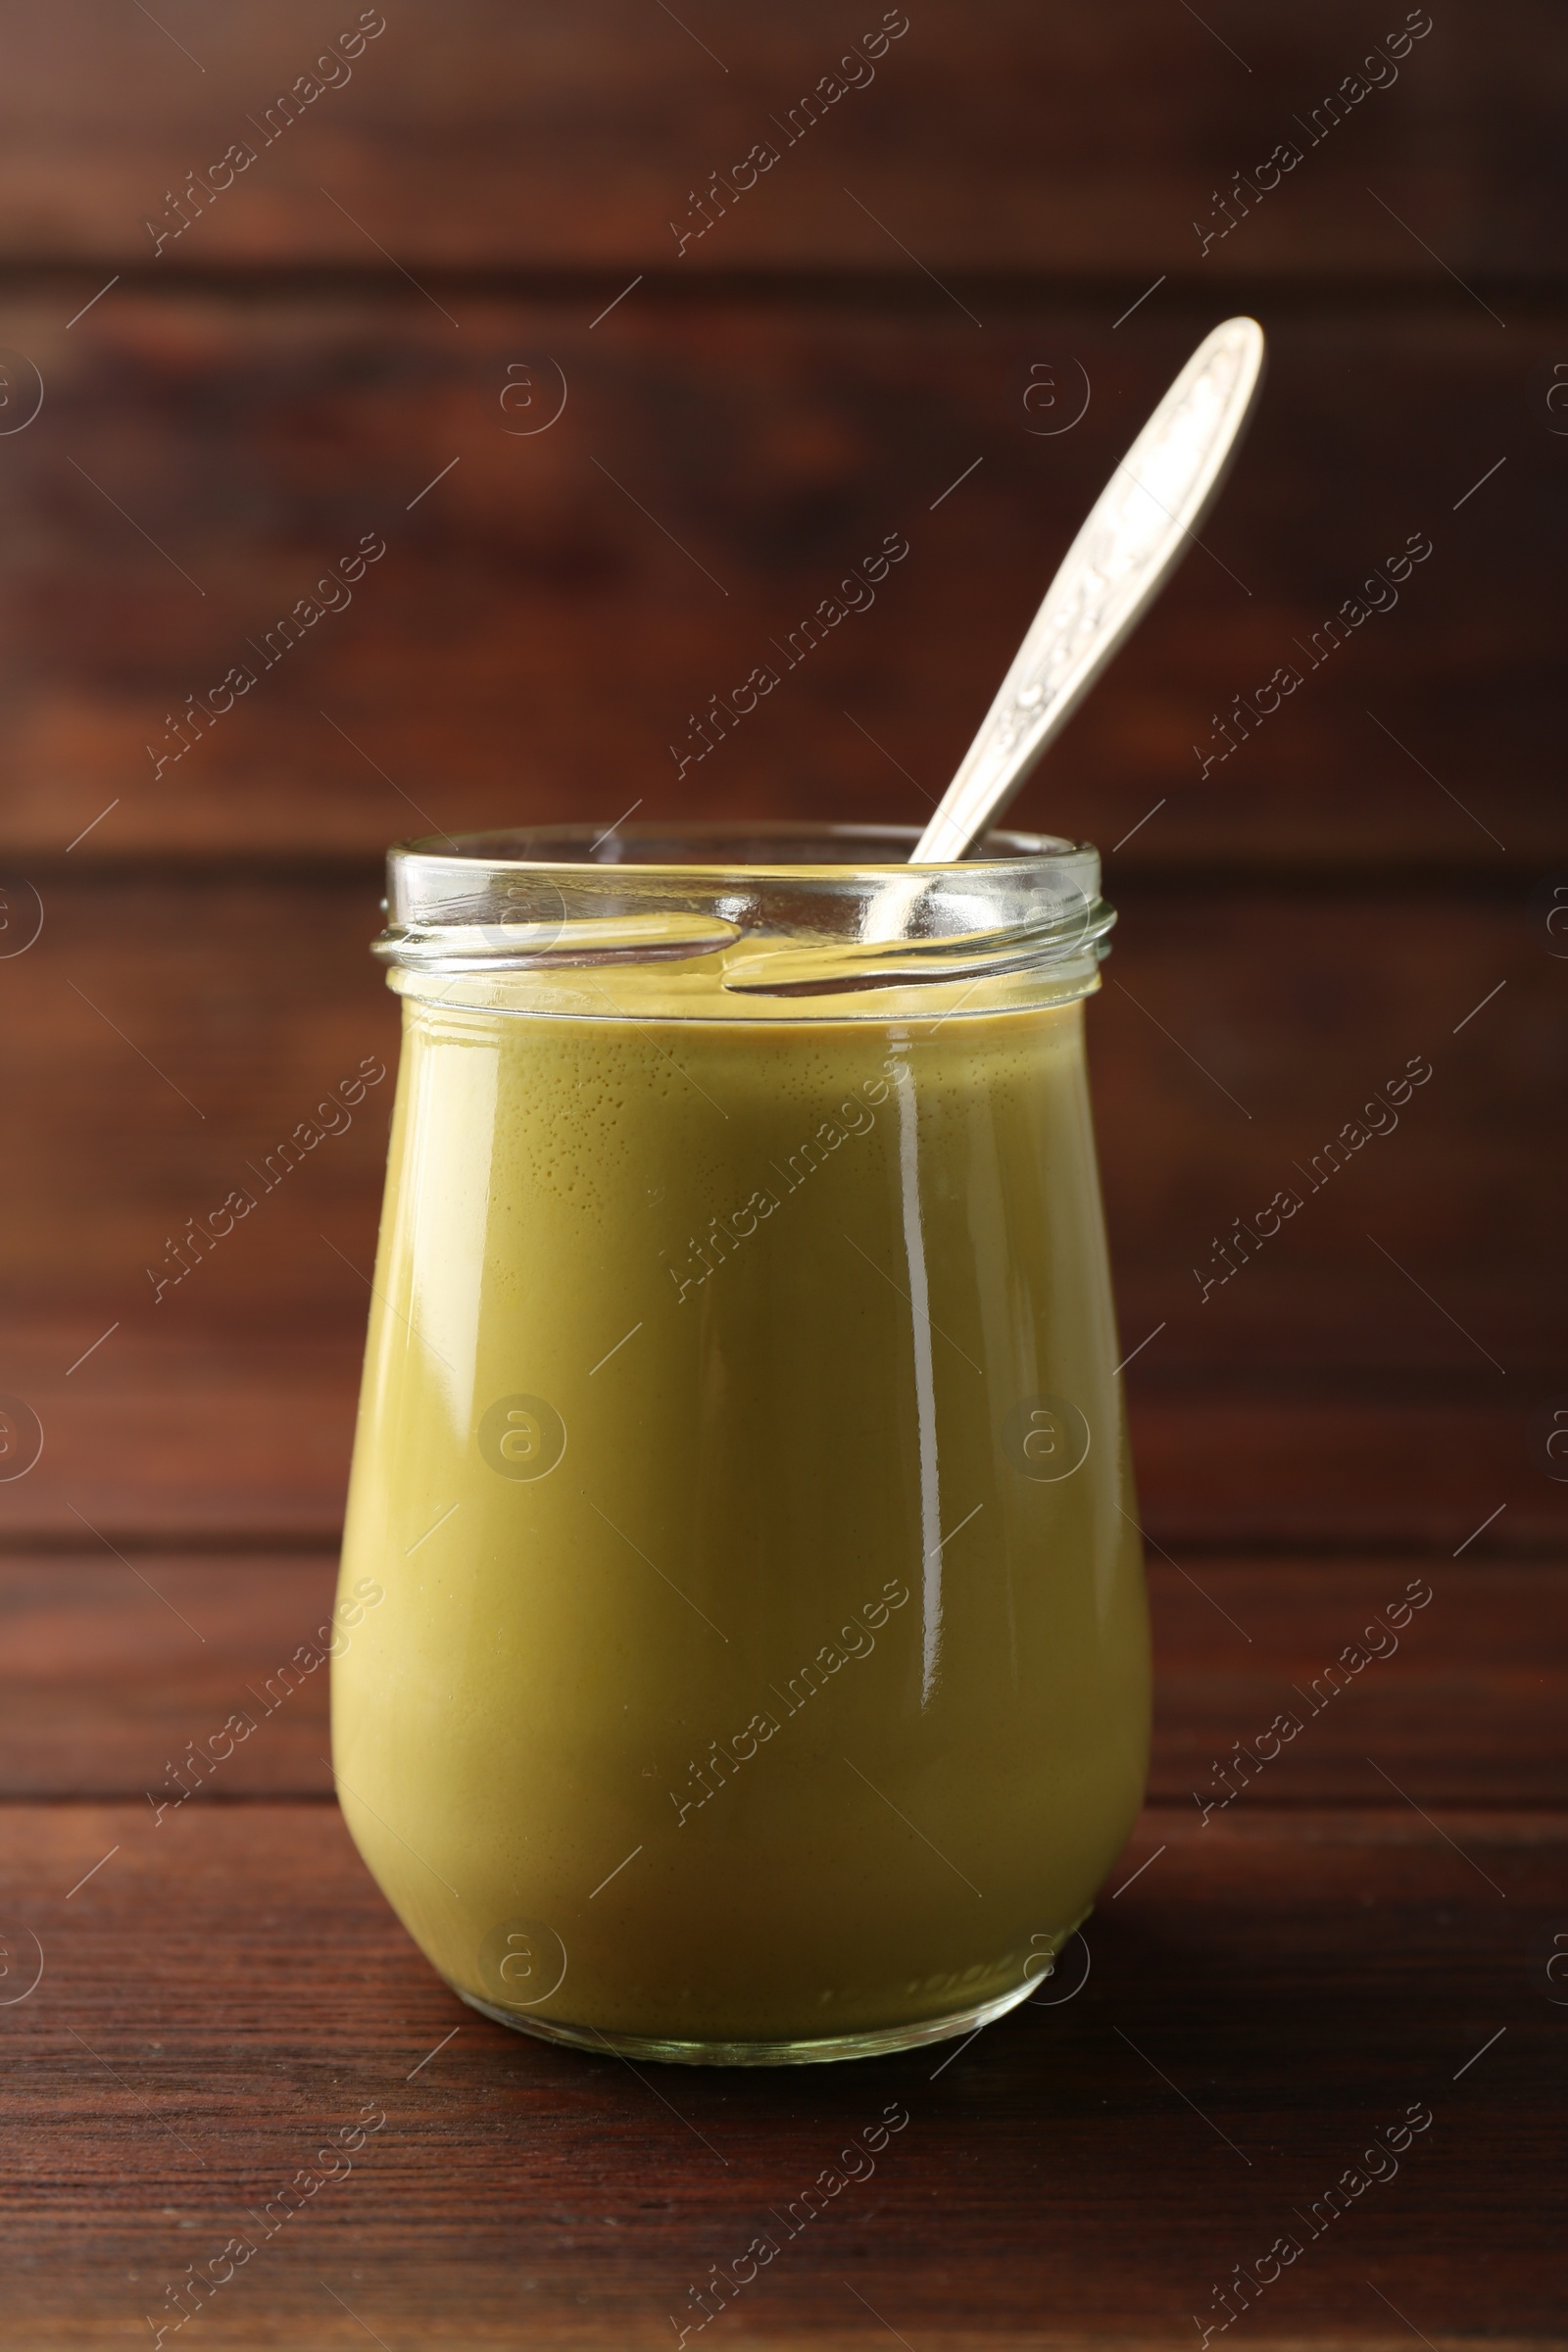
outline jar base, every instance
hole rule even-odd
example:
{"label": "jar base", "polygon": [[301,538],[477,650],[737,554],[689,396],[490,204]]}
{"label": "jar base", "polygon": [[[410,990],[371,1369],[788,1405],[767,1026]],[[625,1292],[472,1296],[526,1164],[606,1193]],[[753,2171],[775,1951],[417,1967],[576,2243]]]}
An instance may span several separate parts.
{"label": "jar base", "polygon": [[452,1987],[467,2005],[497,2023],[549,2041],[598,2053],[608,2051],[622,2057],[690,2065],[748,2067],[806,2065],[887,2055],[976,2032],[1006,2014],[1035,1990],[1039,1980],[1028,1979],[1002,1996],[943,2017],[855,2034],[782,2039],[703,2041],[612,2033],[537,2018],[527,2018],[489,2003],[459,1987]]}

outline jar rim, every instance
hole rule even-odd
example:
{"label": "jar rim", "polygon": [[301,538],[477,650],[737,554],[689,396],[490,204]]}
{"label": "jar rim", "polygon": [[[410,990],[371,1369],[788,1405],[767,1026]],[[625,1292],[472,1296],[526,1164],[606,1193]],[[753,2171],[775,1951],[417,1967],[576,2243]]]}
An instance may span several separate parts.
{"label": "jar rim", "polygon": [[[889,823],[745,816],[613,822],[600,829],[574,821],[426,836],[390,845],[387,854],[389,870],[413,860],[461,870],[475,864],[568,865],[589,872],[632,866],[642,871],[780,870],[794,873],[802,868],[852,873],[970,872],[1030,859],[1100,859],[1094,845],[1008,829],[991,829],[964,858],[910,870],[907,856],[920,837],[921,827]],[[890,854],[850,858],[696,856],[686,846],[709,840],[717,848],[728,838],[738,847],[862,843]],[[623,847],[657,845],[687,852],[666,858],[623,856]]]}
{"label": "jar rim", "polygon": [[1089,988],[1115,913],[1100,898],[1100,858],[1093,846],[1009,830],[988,833],[965,859],[926,867],[908,864],[917,827],[797,819],[727,817],[612,824],[600,830],[572,822],[426,838],[394,846],[388,854],[387,928],[373,948],[379,959],[413,972],[463,974],[540,972],[607,962],[702,964],[727,994],[819,995],[996,976],[1050,965],[1060,984],[1074,978]]}

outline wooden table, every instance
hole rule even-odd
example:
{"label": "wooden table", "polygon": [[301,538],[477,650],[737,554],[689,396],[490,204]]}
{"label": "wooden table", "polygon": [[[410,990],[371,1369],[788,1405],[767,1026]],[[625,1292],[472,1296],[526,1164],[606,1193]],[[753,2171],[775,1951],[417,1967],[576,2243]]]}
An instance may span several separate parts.
{"label": "wooden table", "polygon": [[[475,2017],[438,1984],[349,1846],[325,1774],[325,1690],[308,1681],[189,1804],[156,1815],[187,1740],[215,1730],[324,1617],[333,1564],[321,1550],[196,1553],[140,1546],[118,1557],[11,1556],[0,1567],[6,1632],[0,1838],[6,1887],[7,2344],[118,2346],[236,2235],[257,2247],[204,2307],[188,2340],[227,2345],[659,2345],[685,2328],[741,2345],[960,2347],[1167,2344],[1227,2318],[1215,2292],[1244,2274],[1234,2326],[1268,2343],[1560,2343],[1561,2126],[1568,2034],[1567,1631],[1554,1565],[1439,1560],[1415,1546],[1315,1558],[1152,1555],[1161,1681],[1152,1800],[1085,1934],[1033,2003],[967,2043],[850,2066],[755,2075],[633,2066],[554,2049]],[[1411,1584],[1432,1597],[1232,1804],[1201,1814],[1214,1764],[1295,1700]],[[906,2115],[869,2169],[851,2138]],[[369,2131],[345,2171],[318,2151],[357,2126]],[[320,2184],[287,2223],[270,2201],[291,2180]],[[752,2280],[743,2257],[761,2232],[778,2248]],[[801,2196],[825,2172],[839,2183],[818,2215]]]}

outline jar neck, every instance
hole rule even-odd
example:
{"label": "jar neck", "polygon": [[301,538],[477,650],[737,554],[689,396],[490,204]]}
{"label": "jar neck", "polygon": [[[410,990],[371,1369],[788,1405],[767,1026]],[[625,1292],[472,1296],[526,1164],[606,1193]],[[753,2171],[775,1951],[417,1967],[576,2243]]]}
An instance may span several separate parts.
{"label": "jar neck", "polygon": [[836,1000],[865,1000],[841,1017],[891,1017],[908,1000],[929,1019],[956,1013],[960,997],[976,1010],[1068,1002],[1091,991],[1114,913],[1099,896],[1099,854],[1084,845],[1017,834],[989,835],[974,858],[947,866],[909,867],[913,828],[738,824],[611,830],[598,836],[565,826],[400,847],[389,855],[388,928],[374,948],[401,993],[478,1008],[594,1015],[594,1007],[634,1001],[643,1018],[781,1018],[794,1004],[820,1019]]}

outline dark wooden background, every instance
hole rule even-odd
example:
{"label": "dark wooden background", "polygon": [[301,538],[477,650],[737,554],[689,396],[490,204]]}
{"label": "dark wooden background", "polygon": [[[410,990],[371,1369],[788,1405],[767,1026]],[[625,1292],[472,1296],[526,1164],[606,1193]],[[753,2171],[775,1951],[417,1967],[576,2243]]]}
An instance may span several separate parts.
{"label": "dark wooden background", "polygon": [[[251,127],[356,12],[56,4],[12,17],[0,109],[0,392],[5,1337],[0,1385],[43,1429],[37,1464],[0,1486],[6,1707],[0,1724],[7,2325],[17,2345],[128,2344],[174,2283],[368,2098],[390,2119],[355,2170],[188,2325],[216,2344],[641,2344],[890,2098],[912,2115],[879,2172],[712,2328],[738,2346],[1166,2344],[1413,2100],[1436,2118],[1405,2160],[1236,2324],[1261,2342],[1559,2344],[1554,2240],[1566,1998],[1564,1506],[1545,1438],[1567,1397],[1561,1225],[1565,970],[1544,917],[1567,867],[1559,644],[1568,502],[1567,82],[1559,18],[1543,0],[1435,0],[1430,32],[1314,146],[1300,122],[1406,15],[1397,5],[909,0],[907,31],[683,254],[670,227],[881,16],[820,1],[406,6],[270,146]],[[323,1769],[324,1692],[308,1689],[201,1799],[156,1826],[144,1793],[319,1621],[332,1573],[391,1086],[160,1304],[145,1271],[367,1054],[393,1056],[393,1008],[367,959],[386,841],[436,827],[714,811],[919,820],[944,785],[1084,508],[1189,347],[1243,308],[1271,335],[1265,403],[1201,549],[1031,785],[1018,819],[1098,841],[1122,927],[1089,1024],[1125,1348],[1146,1515],[1162,1672],[1152,1802],[1095,1926],[1091,1983],[963,2053],[761,2081],[650,2075],[540,2049],[458,2011],[406,1943],[347,1847]],[[1202,1827],[1192,1791],[1416,1575],[1435,1601],[1241,1803]],[[732,739],[679,780],[669,745],[891,529],[910,555]],[[1202,776],[1195,746],[1415,532],[1432,556],[1234,757]],[[1202,1298],[1194,1270],[1416,1055],[1433,1076],[1236,1280]],[[368,532],[387,554],[176,765],[168,727]],[[147,225],[239,138],[261,152],[158,252]],[[1291,137],[1302,162],[1204,251],[1223,194]]]}

